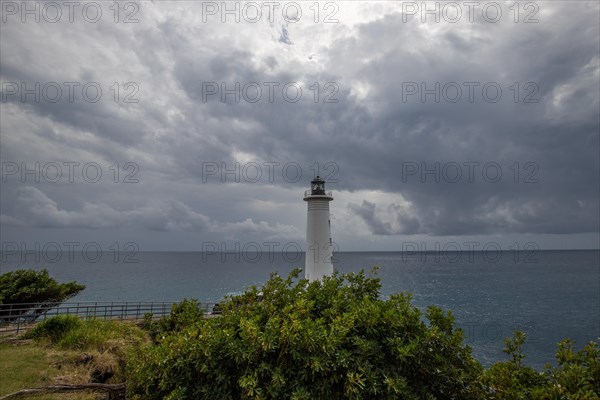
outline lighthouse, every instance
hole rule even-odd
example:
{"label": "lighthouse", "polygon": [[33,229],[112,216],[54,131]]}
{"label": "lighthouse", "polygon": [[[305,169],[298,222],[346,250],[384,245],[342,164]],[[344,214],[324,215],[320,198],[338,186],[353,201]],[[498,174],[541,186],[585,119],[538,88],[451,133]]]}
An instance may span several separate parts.
{"label": "lighthouse", "polygon": [[308,202],[307,219],[307,225],[305,267],[305,278],[310,281],[319,280],[325,276],[333,274],[333,265],[331,261],[333,248],[331,238],[329,206],[329,202],[333,200],[332,193],[325,191],[325,181],[318,176],[311,183],[311,189],[305,191],[304,200]]}

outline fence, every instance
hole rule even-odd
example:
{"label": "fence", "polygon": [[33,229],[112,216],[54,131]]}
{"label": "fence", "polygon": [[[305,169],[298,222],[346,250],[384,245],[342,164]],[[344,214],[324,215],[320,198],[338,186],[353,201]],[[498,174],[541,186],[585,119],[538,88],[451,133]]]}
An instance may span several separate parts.
{"label": "fence", "polygon": [[[142,320],[145,314],[151,314],[155,317],[162,317],[170,314],[172,305],[177,303],[165,302],[78,302],[76,303],[50,303],[36,304],[32,303],[12,304],[0,304],[0,336],[23,332],[40,322],[57,315],[73,315],[83,318],[89,318],[131,320]],[[200,303],[200,307],[208,314],[212,314],[215,303]]]}

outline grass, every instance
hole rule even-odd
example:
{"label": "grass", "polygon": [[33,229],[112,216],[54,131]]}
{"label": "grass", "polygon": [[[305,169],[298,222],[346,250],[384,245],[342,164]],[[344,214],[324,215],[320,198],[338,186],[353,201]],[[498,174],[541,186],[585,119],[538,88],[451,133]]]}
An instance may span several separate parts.
{"label": "grass", "polygon": [[52,344],[55,348],[81,350],[95,350],[102,352],[131,347],[144,343],[147,339],[147,334],[131,321],[110,321],[97,319],[81,320],[73,316],[58,316],[47,320],[41,323],[35,328],[24,335],[25,338],[33,339],[40,343]]}
{"label": "grass", "polygon": [[[62,370],[62,362],[65,358],[67,352],[57,352],[33,343],[23,345],[7,344],[0,344],[0,396],[15,392],[22,389],[39,387],[58,383],[65,372],[74,372]],[[73,399],[94,400],[102,398],[94,394],[80,394],[74,393],[70,394],[42,395],[33,396],[29,398],[41,400],[69,400]]]}
{"label": "grass", "polygon": [[49,379],[55,371],[50,365],[50,361],[46,352],[42,351],[34,345],[21,345],[1,344],[0,349],[0,395],[4,395],[24,388],[35,387],[50,383]]}
{"label": "grass", "polygon": [[[10,342],[0,344],[0,396],[15,392],[22,389],[39,387],[54,384],[76,384],[89,382],[94,371],[111,368],[115,373],[106,383],[124,383],[124,369],[127,356],[132,349],[150,341],[147,334],[132,322],[125,322],[94,320],[78,321],[74,324],[67,323],[68,327],[58,335],[50,329],[57,326],[57,321],[50,320],[40,324],[25,336],[34,340]],[[31,396],[32,399],[55,400],[65,400],[78,399],[85,400],[104,399],[106,395],[73,393],[74,394],[64,394]],[[58,321],[61,326],[64,321]]]}
{"label": "grass", "polygon": [[147,333],[132,322],[122,321],[108,321],[91,319],[91,320],[83,321],[82,325],[71,330],[56,344],[60,348],[66,349],[89,350],[96,350],[101,352],[122,350],[137,346],[147,341],[148,339]]}

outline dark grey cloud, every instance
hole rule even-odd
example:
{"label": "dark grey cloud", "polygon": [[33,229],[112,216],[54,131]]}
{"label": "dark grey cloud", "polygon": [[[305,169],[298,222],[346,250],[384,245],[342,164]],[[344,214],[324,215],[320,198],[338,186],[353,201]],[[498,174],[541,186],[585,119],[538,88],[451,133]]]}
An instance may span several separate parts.
{"label": "dark grey cloud", "polygon": [[416,217],[409,214],[399,206],[395,204],[390,204],[387,209],[387,214],[385,218],[376,215],[376,204],[364,200],[361,205],[349,204],[349,210],[362,218],[367,224],[369,228],[374,234],[385,235],[411,234],[424,233],[420,231],[420,222]]}
{"label": "dark grey cloud", "polygon": [[[340,24],[288,23],[202,23],[198,4],[163,2],[142,4],[140,23],[126,26],[109,23],[38,25],[26,31],[27,25],[7,24],[2,25],[0,72],[2,82],[98,81],[109,95],[111,82],[136,82],[139,86],[139,103],[117,104],[107,96],[97,103],[35,102],[12,98],[2,104],[2,159],[9,161],[45,161],[71,159],[104,163],[136,161],[145,177],[134,190],[115,185],[82,186],[35,185],[9,180],[2,195],[3,226],[42,226],[60,228],[122,229],[125,224],[156,231],[195,230],[224,236],[301,236],[304,222],[301,194],[315,163],[335,162],[339,181],[329,186],[340,193],[333,205],[341,216],[337,221],[349,241],[371,234],[381,237],[404,235],[458,236],[463,235],[561,235],[575,247],[580,234],[598,235],[600,221],[599,184],[600,88],[598,3],[541,3],[538,24],[516,24],[508,18],[494,25],[477,17],[476,23],[421,23],[417,20],[404,21],[399,7],[390,4],[378,11],[369,4],[341,4]],[[243,163],[245,158],[259,162],[294,162],[303,167],[304,176],[297,182],[279,177],[273,182],[220,183],[217,175],[205,183],[201,171],[205,162]],[[462,100],[455,103],[417,95],[404,98],[407,83],[432,87],[453,82],[464,89]],[[256,83],[263,89],[258,102],[206,95],[206,83],[232,86]],[[502,99],[495,104],[482,98],[481,86],[491,81],[502,88]],[[302,100],[293,103],[282,98],[281,88],[289,82],[302,86]],[[488,174],[481,172],[485,165],[499,166],[503,175],[496,181]],[[477,82],[476,99],[470,103],[464,82]],[[462,177],[455,182],[442,175],[459,164]],[[277,84],[274,101],[269,101],[265,83]],[[438,177],[420,173],[439,164]],[[473,179],[468,180],[468,164],[475,167]],[[515,82],[519,83],[518,103],[514,101]],[[317,102],[311,85],[318,82]],[[538,102],[523,103],[528,94]],[[324,103],[327,94],[337,102]],[[417,172],[406,175],[416,165]]]}
{"label": "dark grey cloud", "polygon": [[214,232],[220,233],[230,237],[236,237],[246,235],[259,235],[267,240],[287,238],[299,239],[299,230],[295,227],[282,224],[270,224],[265,221],[255,222],[250,218],[236,222],[222,222],[211,220],[209,217],[195,211],[185,204],[179,201],[155,202],[130,210],[120,210],[103,203],[84,203],[80,210],[69,210],[61,209],[57,203],[37,188],[30,186],[22,186],[17,191],[14,215],[1,215],[3,225],[37,228],[132,229],[146,229],[152,231],[181,231]]}

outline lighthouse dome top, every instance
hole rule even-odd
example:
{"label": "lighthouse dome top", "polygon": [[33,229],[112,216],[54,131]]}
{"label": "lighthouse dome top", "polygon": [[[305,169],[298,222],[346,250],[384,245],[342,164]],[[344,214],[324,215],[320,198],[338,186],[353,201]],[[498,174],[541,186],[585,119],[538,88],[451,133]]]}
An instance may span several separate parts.
{"label": "lighthouse dome top", "polygon": [[325,181],[319,176],[318,176],[313,180],[311,182],[311,186],[312,194],[315,195],[324,195],[325,193]]}
{"label": "lighthouse dome top", "polygon": [[333,200],[331,192],[326,192],[325,187],[325,180],[320,177],[321,176],[316,176],[311,182],[311,189],[305,192],[305,201],[309,198],[326,198],[329,200]]}

